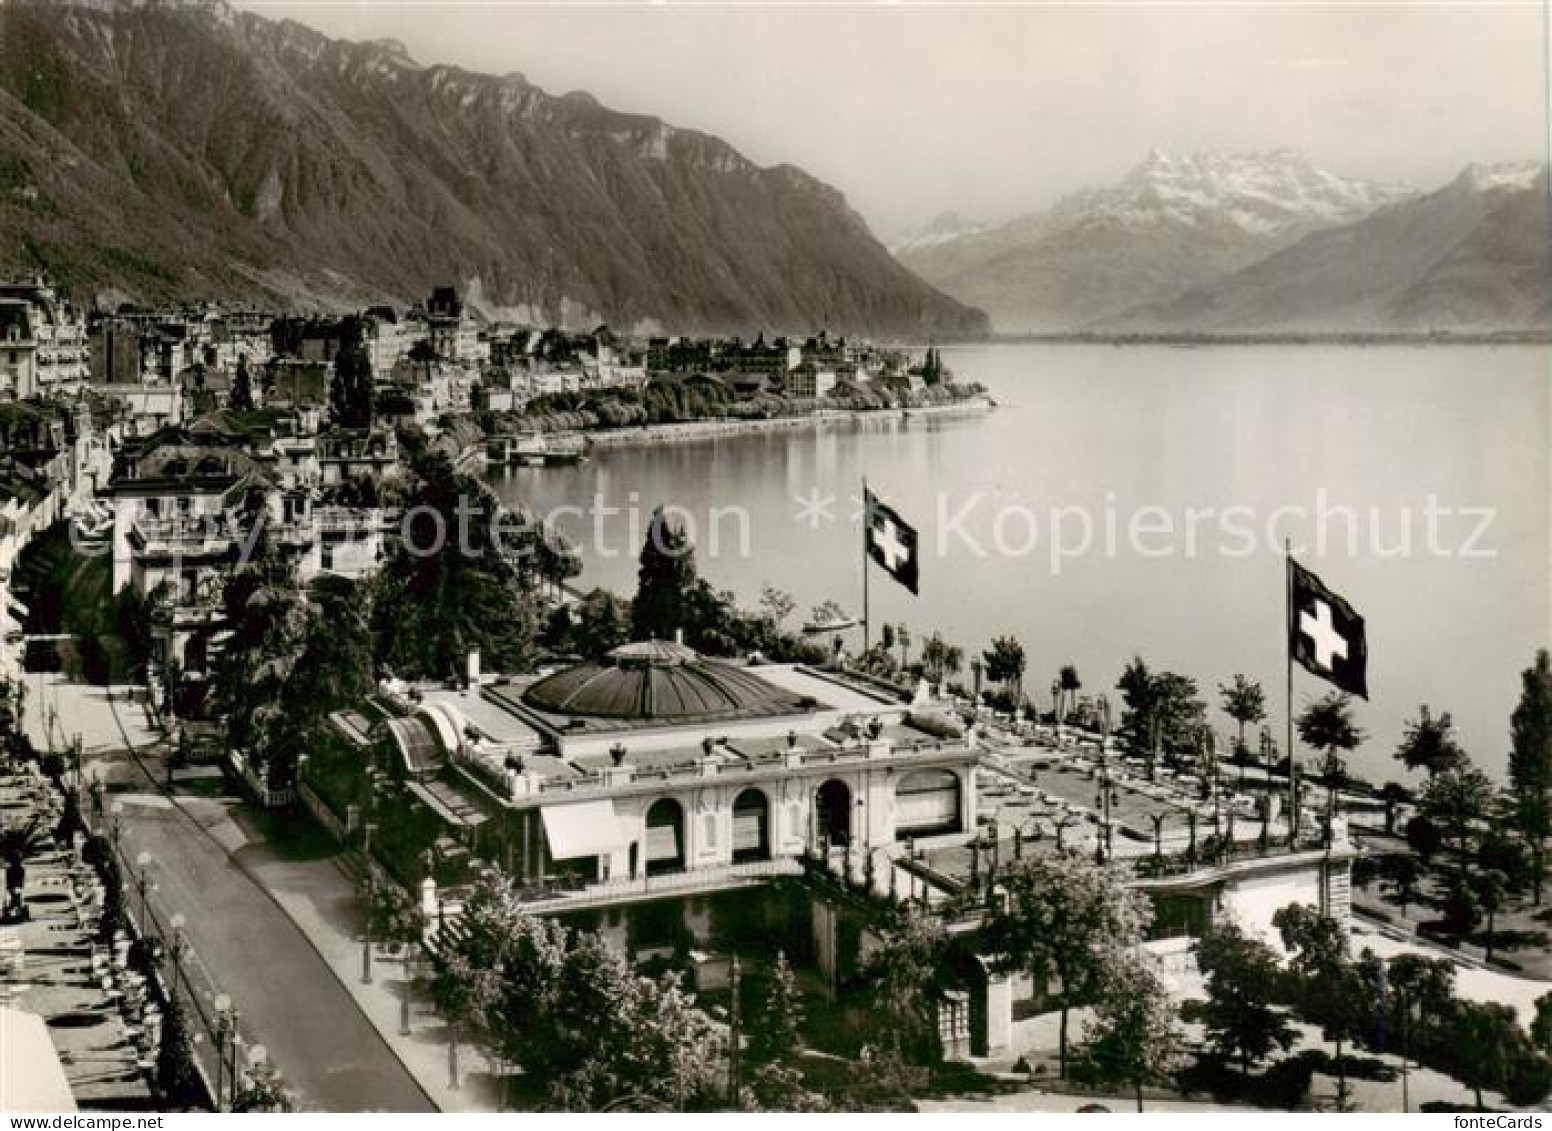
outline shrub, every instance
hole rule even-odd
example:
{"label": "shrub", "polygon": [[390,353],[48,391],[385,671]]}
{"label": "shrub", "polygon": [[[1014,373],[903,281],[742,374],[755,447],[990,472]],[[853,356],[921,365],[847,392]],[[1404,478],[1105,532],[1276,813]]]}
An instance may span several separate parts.
{"label": "shrub", "polygon": [[1260,1098],[1257,1102],[1264,1106],[1282,1110],[1296,1110],[1307,1103],[1315,1072],[1306,1058],[1295,1057],[1282,1060],[1270,1066],[1262,1075],[1256,1093]]}

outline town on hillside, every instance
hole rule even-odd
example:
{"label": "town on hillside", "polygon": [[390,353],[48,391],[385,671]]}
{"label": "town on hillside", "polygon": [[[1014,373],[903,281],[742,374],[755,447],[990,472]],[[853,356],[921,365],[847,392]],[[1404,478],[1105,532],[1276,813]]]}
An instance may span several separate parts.
{"label": "town on hillside", "polygon": [[[983,410],[991,399],[938,352],[835,338],[646,338],[493,325],[445,286],[408,311],[377,307],[338,319],[222,308],[82,310],[45,280],[0,284],[0,855],[6,868],[0,955],[4,1056],[41,1110],[278,1111],[1539,1110],[1552,1090],[1552,910],[1542,903],[1552,808],[1552,658],[1526,655],[1507,783],[1474,767],[1443,703],[1420,707],[1395,755],[1397,781],[1365,781],[1347,763],[1365,739],[1335,660],[1360,639],[1322,618],[1311,641],[1338,686],[1285,719],[1275,691],[1242,674],[1214,689],[1138,657],[1116,656],[1114,671],[1031,672],[1024,642],[890,622],[859,640],[838,606],[804,619],[777,586],[750,609],[700,575],[693,540],[665,509],[643,531],[633,592],[581,587],[581,556],[536,513],[500,502],[483,477],[490,466],[609,459],[602,446],[849,416]],[[890,521],[873,561],[903,585],[912,542],[871,497],[863,521]]]}

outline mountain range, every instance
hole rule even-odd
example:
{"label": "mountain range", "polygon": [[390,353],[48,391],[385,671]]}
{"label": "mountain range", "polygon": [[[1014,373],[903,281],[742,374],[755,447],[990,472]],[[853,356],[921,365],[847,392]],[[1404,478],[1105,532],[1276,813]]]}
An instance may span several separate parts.
{"label": "mountain range", "polygon": [[1282,150],[1264,154],[1171,156],[1155,152],[1115,186],[1076,193],[1045,209],[993,226],[945,216],[894,244],[901,261],[952,295],[987,310],[999,330],[1014,332],[1203,332],[1491,330],[1545,327],[1549,288],[1546,174],[1535,166],[1472,166],[1447,187],[1426,195],[1407,185],[1355,181],[1317,168],[1295,152]]}
{"label": "mountain range", "polygon": [[837,191],[792,166],[759,167],[717,137],[603,107],[588,94],[551,95],[515,74],[498,77],[415,62],[398,43],[336,41],[298,24],[234,11],[216,0],[10,0],[0,4],[0,269],[44,269],[77,292],[109,302],[197,298],[337,308],[421,299],[435,283],[457,282],[487,316],[579,326],[605,321],[624,330],[807,332],[819,328],[885,337],[967,337],[985,332],[985,315],[945,296],[900,265]]}

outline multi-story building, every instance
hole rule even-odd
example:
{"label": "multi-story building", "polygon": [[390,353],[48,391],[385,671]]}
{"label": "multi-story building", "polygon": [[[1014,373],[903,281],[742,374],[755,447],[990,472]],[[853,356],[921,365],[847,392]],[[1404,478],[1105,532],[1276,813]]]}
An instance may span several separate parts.
{"label": "multi-story building", "polygon": [[0,283],[0,299],[27,303],[36,349],[33,364],[37,391],[46,393],[55,391],[68,392],[78,389],[89,379],[87,330],[85,322],[69,303],[65,302],[50,284],[40,278],[24,282]]}
{"label": "multi-story building", "polygon": [[36,362],[38,344],[30,304],[17,299],[0,299],[0,394],[22,399],[35,395],[38,389]]}

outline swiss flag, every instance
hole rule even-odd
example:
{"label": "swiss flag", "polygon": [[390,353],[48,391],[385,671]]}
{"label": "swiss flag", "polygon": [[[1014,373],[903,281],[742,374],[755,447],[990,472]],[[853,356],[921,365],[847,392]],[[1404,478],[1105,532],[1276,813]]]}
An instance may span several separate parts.
{"label": "swiss flag", "polygon": [[1289,558],[1289,647],[1291,657],[1308,671],[1343,690],[1367,699],[1366,667],[1367,649],[1364,620],[1347,601],[1326,586],[1319,577]]}
{"label": "swiss flag", "polygon": [[919,591],[918,535],[916,530],[902,519],[894,510],[877,499],[870,490],[865,490],[865,553],[914,595]]}

